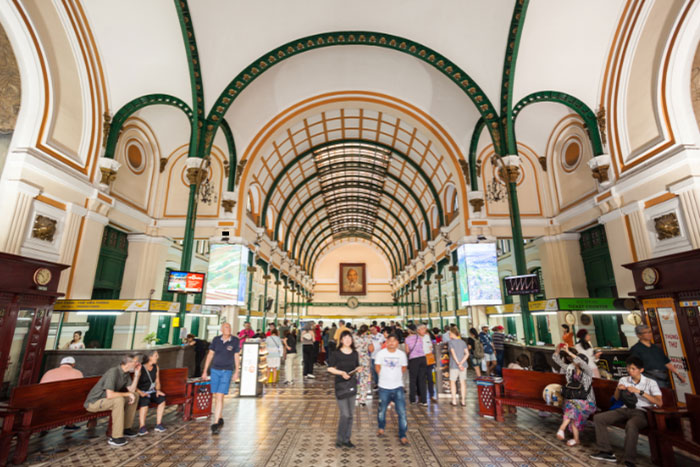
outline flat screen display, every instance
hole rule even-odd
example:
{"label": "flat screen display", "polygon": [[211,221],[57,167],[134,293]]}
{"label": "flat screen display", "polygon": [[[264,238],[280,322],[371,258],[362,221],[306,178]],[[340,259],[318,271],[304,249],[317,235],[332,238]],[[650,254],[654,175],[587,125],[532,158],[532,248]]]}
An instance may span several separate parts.
{"label": "flat screen display", "polygon": [[461,307],[468,306],[470,305],[469,298],[469,289],[466,256],[466,250],[467,244],[458,247],[457,253],[459,270],[458,271],[459,300]]}
{"label": "flat screen display", "polygon": [[239,244],[212,244],[210,248],[209,263],[207,278],[207,289],[205,295],[205,304],[210,305],[232,305],[245,306],[247,289],[247,271],[249,252],[248,248]]}
{"label": "flat screen display", "polygon": [[470,305],[494,305],[502,303],[502,299],[498,269],[496,243],[478,243],[476,244],[466,244],[466,260],[469,290]]}
{"label": "flat screen display", "polygon": [[459,281],[461,306],[490,305],[502,304],[502,300],[498,268],[496,247],[495,243],[462,244],[458,249]]}
{"label": "flat screen display", "polygon": [[200,273],[181,271],[171,271],[168,280],[168,292],[185,293],[196,293],[194,294],[202,293],[205,279],[205,273]]}

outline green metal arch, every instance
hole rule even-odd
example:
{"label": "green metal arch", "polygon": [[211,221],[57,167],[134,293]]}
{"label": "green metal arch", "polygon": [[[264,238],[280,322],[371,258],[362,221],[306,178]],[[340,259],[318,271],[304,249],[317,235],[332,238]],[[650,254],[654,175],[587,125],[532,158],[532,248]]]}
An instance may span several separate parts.
{"label": "green metal arch", "polygon": [[[392,251],[392,249],[383,238],[376,236],[354,234],[351,236],[362,238],[372,242],[382,249],[389,260],[392,270],[392,272],[395,276],[399,270],[396,259]],[[315,266],[316,259],[314,259],[318,249],[323,245],[323,242],[334,235],[333,231],[318,241],[312,251],[310,248],[306,251],[301,265],[311,274],[313,270],[313,267],[309,269],[305,266]],[[309,244],[309,246],[314,244],[321,234],[331,229],[331,227],[329,226],[318,232],[314,238]],[[375,240],[381,241],[386,248],[386,250],[376,243]],[[338,238],[344,238],[348,236],[342,236]],[[394,251],[398,248],[394,245]],[[323,251],[323,248],[319,253]]]}
{"label": "green metal arch", "polygon": [[[512,115],[513,86],[520,41],[530,0],[516,0],[511,21],[504,60],[501,96],[501,124],[505,141],[505,152],[509,154],[517,154],[517,146]],[[506,154],[496,151],[501,156]]]}
{"label": "green metal arch", "polygon": [[594,112],[583,102],[577,98],[566,93],[555,91],[539,91],[524,97],[514,106],[512,113],[513,125],[522,109],[531,104],[542,102],[550,102],[559,103],[568,107],[579,115],[583,120],[592,145],[594,155],[596,156],[604,153],[596,116]]}
{"label": "green metal arch", "polygon": [[[286,165],[275,178],[267,192],[261,211],[260,222],[264,221],[270,201],[283,177],[293,166],[320,149],[330,146],[342,144],[365,144],[375,146],[389,151],[398,156],[409,164],[421,177],[425,182],[429,189],[435,201],[438,211],[438,219],[441,227],[445,225],[444,213],[439,194],[436,189],[431,180],[418,164],[405,154],[386,144],[374,141],[361,139],[341,139],[322,143],[308,149],[297,156]],[[278,240],[276,228],[274,234],[274,239]]]}
{"label": "green metal arch", "polygon": [[[402,229],[406,238],[406,244],[410,245],[411,237],[406,228],[397,215],[393,212],[380,204],[381,205],[376,206],[386,212],[396,220],[398,224]],[[298,234],[302,232],[305,226],[315,213],[313,213],[305,219],[297,230]],[[296,245],[300,236],[296,234],[290,253],[296,251]],[[405,265],[408,261],[408,255],[406,255],[404,248]],[[410,250],[412,259],[414,256],[414,250],[412,247]],[[397,234],[397,237],[400,241],[402,237]],[[308,230],[312,232],[315,226]],[[377,217],[387,223],[385,219]],[[322,217],[321,221],[327,219]],[[299,210],[304,209],[301,206]],[[293,218],[296,217],[296,212]]]}
{"label": "green metal arch", "polygon": [[237,155],[234,137],[231,129],[227,121],[223,119],[221,127],[227,143],[229,155],[229,169],[227,191],[233,191],[235,187],[235,183],[237,164]]}
{"label": "green metal arch", "polygon": [[204,154],[208,153],[214,135],[229,108],[242,91],[261,75],[276,64],[291,57],[308,51],[331,46],[356,45],[382,47],[410,55],[436,69],[456,84],[472,101],[480,114],[487,122],[495,146],[500,148],[502,137],[497,113],[487,96],[477,83],[463,70],[450,60],[433,50],[419,43],[397,36],[377,32],[361,31],[338,31],[307,36],[287,43],[262,55],[237,75],[222,92],[209,113],[206,123],[206,134],[204,140]]}
{"label": "green metal arch", "polygon": [[[287,229],[283,245],[285,250],[288,249],[290,232],[296,218],[310,202],[323,194],[323,193],[319,191],[305,200],[299,207],[292,217],[288,225],[290,228]],[[405,206],[401,203],[392,195],[383,190],[381,195],[386,196],[396,202],[396,203],[406,214],[410,222],[417,237],[415,238],[420,238],[418,227],[410,213]],[[279,226],[281,222],[283,212],[281,210],[276,221],[275,232],[278,232]],[[415,245],[411,245],[412,258],[413,256],[413,251],[416,247]],[[381,205],[380,205],[386,212],[388,209]],[[410,235],[408,235],[410,245]]]}
{"label": "green metal arch", "polygon": [[471,191],[478,191],[478,174],[476,160],[477,162],[477,153],[478,143],[485,124],[484,120],[481,117],[477,122],[472,134],[469,150],[469,158],[468,158],[470,178],[470,185]]}
{"label": "green metal arch", "polygon": [[[372,243],[384,253],[388,261],[392,268],[392,272],[395,276],[398,272],[398,270],[395,270],[390,258],[386,250],[382,246],[375,242],[373,238],[361,237],[369,241]],[[313,271],[316,263],[320,257],[321,253],[325,250],[321,249],[315,257],[313,257],[313,261],[311,261],[309,271]],[[340,239],[348,237],[346,236],[341,236],[337,238]],[[328,246],[332,245],[331,242]]]}
{"label": "green metal arch", "polygon": [[174,0],[179,20],[187,57],[191,89],[192,93],[193,123],[193,131],[191,132],[190,145],[193,149],[198,147],[201,130],[205,119],[204,112],[204,95],[202,77],[198,52],[194,29],[187,0]]}
{"label": "green metal arch", "polygon": [[[392,260],[392,269],[394,273],[400,270],[400,264],[393,252],[400,251],[398,247],[388,234],[385,233],[381,228],[375,227],[377,231],[382,232],[393,246],[393,249],[386,241],[386,239],[376,234],[362,233],[364,234],[351,233],[339,235],[335,234],[338,238],[355,237],[364,238],[370,240],[380,240],[387,248],[389,255],[386,256]],[[301,264],[309,272],[308,266],[311,264],[311,260],[318,249],[328,237],[335,235],[332,231],[330,235],[325,237],[318,243],[315,242],[323,233],[333,229],[330,225],[319,230],[311,241],[306,244],[306,250],[300,251],[299,258]]]}
{"label": "green metal arch", "polygon": [[129,117],[142,108],[152,105],[167,105],[179,108],[186,114],[191,126],[193,121],[193,112],[187,103],[176,97],[165,94],[149,94],[134,99],[123,106],[116,112],[112,119],[105,148],[105,152],[104,157],[110,158],[114,158],[114,154],[120,133],[125,122]]}
{"label": "green metal arch", "polygon": [[[387,172],[386,176],[392,179],[404,189],[415,201],[423,216],[426,228],[427,236],[432,240],[432,231],[431,233],[429,218],[418,197],[402,180],[392,174]],[[308,183],[318,177],[318,173],[316,172],[305,179],[294,188],[287,196],[279,212],[275,227],[275,232],[277,232],[280,220],[290,201],[298,191],[304,187]],[[264,224],[264,219],[261,223],[262,227]],[[278,238],[275,234],[275,240]]]}
{"label": "green metal arch", "polygon": [[[355,233],[341,236],[338,238],[353,237],[357,237],[372,240],[380,240],[387,248],[388,252],[392,261],[392,272],[395,273],[400,270],[400,264],[393,252],[399,250],[398,246],[393,241],[387,234],[377,227],[375,229],[385,234],[393,246],[393,250],[383,237],[375,234],[359,234]],[[333,231],[332,233],[322,239],[319,243],[315,243],[321,234],[332,229],[330,225],[320,230],[308,244],[308,248],[304,251],[300,251],[299,259],[303,267],[307,268],[310,264],[314,254],[327,238],[334,235]],[[312,251],[313,244],[315,246]]]}
{"label": "green metal arch", "polygon": [[[399,242],[401,242],[402,238],[394,228],[391,224],[388,223],[385,219],[380,217],[376,217],[375,219],[382,221],[384,225],[387,225],[391,231],[395,234]],[[398,266],[404,266],[408,261],[408,256],[404,244],[400,243],[401,249],[398,251],[403,253],[404,262],[399,262]],[[309,230],[309,234],[315,230],[321,223],[325,221],[328,222],[328,218],[323,217],[313,225]],[[297,240],[302,237],[298,235],[295,238],[295,239],[291,253],[294,254],[296,247]],[[303,227],[303,225],[299,229],[299,233]],[[306,224],[306,221],[311,218],[309,217],[305,221]],[[303,236],[304,240],[306,239],[306,236]]]}

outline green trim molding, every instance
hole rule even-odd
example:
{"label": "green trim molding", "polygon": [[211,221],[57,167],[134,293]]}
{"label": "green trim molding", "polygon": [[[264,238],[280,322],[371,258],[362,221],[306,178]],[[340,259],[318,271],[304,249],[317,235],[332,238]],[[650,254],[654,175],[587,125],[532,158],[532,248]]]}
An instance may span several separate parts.
{"label": "green trim molding", "polygon": [[521,99],[514,107],[512,111],[513,124],[522,110],[528,105],[541,102],[552,102],[561,104],[567,106],[576,113],[583,119],[585,127],[591,141],[593,152],[595,156],[603,154],[604,152],[596,116],[594,112],[583,102],[577,98],[569,94],[561,92],[548,90],[533,93]]}
{"label": "green trim molding", "polygon": [[222,92],[207,117],[204,141],[204,154],[209,152],[215,134],[228,109],[243,90],[266,71],[278,63],[299,54],[324,47],[352,45],[382,47],[410,55],[436,69],[456,84],[472,101],[480,114],[487,123],[495,146],[500,150],[502,137],[496,110],[482,89],[466,72],[444,56],[420,43],[390,34],[365,31],[338,31],[313,35],[294,40],[276,48],[261,56],[236,76]]}

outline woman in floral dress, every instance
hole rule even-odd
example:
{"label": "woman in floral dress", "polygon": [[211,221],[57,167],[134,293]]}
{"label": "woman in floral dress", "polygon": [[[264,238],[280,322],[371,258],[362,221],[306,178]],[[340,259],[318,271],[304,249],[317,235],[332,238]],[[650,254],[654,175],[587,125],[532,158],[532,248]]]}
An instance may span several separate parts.
{"label": "woman in floral dress", "polygon": [[362,369],[358,377],[358,394],[357,403],[363,406],[366,405],[367,396],[370,394],[372,386],[371,375],[371,363],[369,347],[371,343],[371,339],[369,335],[369,329],[367,325],[362,325],[355,337],[355,347],[359,355],[359,362]]}

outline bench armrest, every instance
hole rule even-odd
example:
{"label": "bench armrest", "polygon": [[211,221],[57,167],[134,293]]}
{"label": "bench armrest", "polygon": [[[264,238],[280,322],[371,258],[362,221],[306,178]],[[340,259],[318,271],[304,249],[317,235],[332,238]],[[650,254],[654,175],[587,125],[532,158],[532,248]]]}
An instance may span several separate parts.
{"label": "bench armrest", "polygon": [[646,409],[650,412],[655,415],[659,415],[677,417],[683,417],[689,414],[687,409],[683,408],[653,408],[649,409]]}

